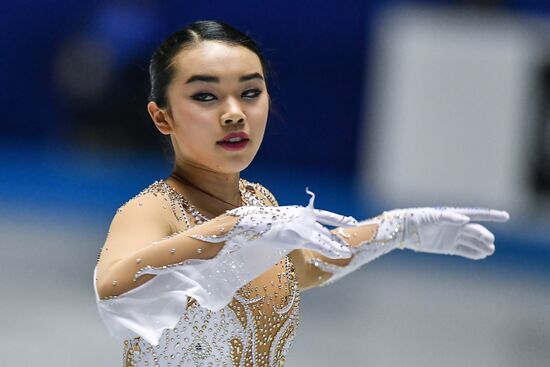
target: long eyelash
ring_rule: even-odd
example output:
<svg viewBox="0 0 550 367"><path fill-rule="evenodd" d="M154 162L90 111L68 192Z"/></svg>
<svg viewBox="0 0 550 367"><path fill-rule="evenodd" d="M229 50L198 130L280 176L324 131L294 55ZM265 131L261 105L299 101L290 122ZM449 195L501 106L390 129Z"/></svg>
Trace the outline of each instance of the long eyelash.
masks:
<svg viewBox="0 0 550 367"><path fill-rule="evenodd" d="M254 98L260 96L263 91L259 89L251 89L244 92L243 92L242 96L246 98ZM252 92L253 92L253 94L252 96L248 96L248 92L249 93Z"/></svg>
<svg viewBox="0 0 550 367"><path fill-rule="evenodd" d="M191 98L197 101L204 102L209 102L214 100L217 99L215 96L210 93L199 93L192 95ZM204 99L200 97L206 96L210 99Z"/></svg>
<svg viewBox="0 0 550 367"><path fill-rule="evenodd" d="M197 93L193 95L190 97L194 100L201 102L209 102L213 101L217 99L217 97L210 93ZM252 99L257 97L263 93L264 92L260 89L249 89L242 93L241 97Z"/></svg>

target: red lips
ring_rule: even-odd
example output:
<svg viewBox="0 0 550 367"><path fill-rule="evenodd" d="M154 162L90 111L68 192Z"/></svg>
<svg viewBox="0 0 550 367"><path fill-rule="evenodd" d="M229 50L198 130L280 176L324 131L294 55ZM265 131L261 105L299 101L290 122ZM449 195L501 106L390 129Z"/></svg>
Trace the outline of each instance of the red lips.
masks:
<svg viewBox="0 0 550 367"><path fill-rule="evenodd" d="M231 133L222 138L218 143L227 141L230 139L235 138L239 138L248 140L249 139L248 134L247 134L244 132L233 132L235 133Z"/></svg>
<svg viewBox="0 0 550 367"><path fill-rule="evenodd" d="M234 151L244 149L247 145L249 141L248 135L244 132L234 132L236 133L231 133L227 135L221 140L217 142L218 145L225 149L230 151Z"/></svg>

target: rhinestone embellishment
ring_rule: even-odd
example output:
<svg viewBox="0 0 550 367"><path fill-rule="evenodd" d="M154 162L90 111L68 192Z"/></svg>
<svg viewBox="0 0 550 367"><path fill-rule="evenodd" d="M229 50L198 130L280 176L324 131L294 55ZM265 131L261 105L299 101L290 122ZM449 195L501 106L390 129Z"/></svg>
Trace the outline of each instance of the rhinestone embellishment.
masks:
<svg viewBox="0 0 550 367"><path fill-rule="evenodd" d="M142 367L189 367L193 366L232 367L280 367L284 365L285 358L299 324L300 294L293 264L289 256L285 256L265 274L272 274L265 279L255 279L238 290L231 302L219 311L213 312L201 307L195 299L188 299L187 308L174 329L164 330L158 345L153 346L141 338L128 339L125 344L125 366ZM193 226L209 220L164 181L157 181L144 191L163 196L171 209L179 226L175 229L181 232ZM264 206L278 206L275 198L261 185L242 180L239 184L243 205ZM221 228L219 237L227 235L228 228ZM196 250L199 255L206 250L206 245ZM168 249L168 254L174 254L174 249ZM136 259L137 264L141 264L141 259Z"/></svg>

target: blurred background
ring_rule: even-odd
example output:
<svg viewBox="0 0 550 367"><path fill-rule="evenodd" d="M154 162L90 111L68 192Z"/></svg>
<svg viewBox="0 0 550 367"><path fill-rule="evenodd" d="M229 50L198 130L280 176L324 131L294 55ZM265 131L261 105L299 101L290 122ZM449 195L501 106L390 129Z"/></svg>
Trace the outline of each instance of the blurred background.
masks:
<svg viewBox="0 0 550 367"><path fill-rule="evenodd" d="M158 44L169 34L197 19L218 19L229 23L257 38L273 68L269 86L274 108L262 150L243 177L269 187L282 204L307 204L306 186L317 193L317 206L363 219L397 207L442 205L495 207L512 213L510 223L487 225L496 235L496 255L482 261L404 252L393 252L332 285L303 293L302 323L287 361L288 366L550 366L550 4L547 0L393 1L215 1L43 1L2 2L0 14L0 105L5 114L0 123L0 345L2 365L40 366L120 366L123 346L109 337L97 314L92 286L93 267L115 210L149 184L170 174L170 151L149 120L146 109L148 59Z"/></svg>

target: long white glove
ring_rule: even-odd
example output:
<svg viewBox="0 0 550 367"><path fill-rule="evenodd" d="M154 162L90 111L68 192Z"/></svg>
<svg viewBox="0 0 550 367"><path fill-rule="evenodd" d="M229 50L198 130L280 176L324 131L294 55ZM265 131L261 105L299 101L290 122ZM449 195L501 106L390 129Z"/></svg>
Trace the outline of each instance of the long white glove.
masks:
<svg viewBox="0 0 550 367"><path fill-rule="evenodd" d="M347 265L342 267L327 263L320 259L314 258L308 260L310 264L319 267L322 271L334 273L323 285L329 284L354 271L363 265L397 248L406 249L422 252L440 254L457 255L472 259L482 259L494 252L494 235L483 226L472 221L506 222L509 218L508 212L481 208L462 208L446 207L432 208L421 208L397 209L386 212L375 218L358 223L357 226L377 224L379 228L373 238L367 239L356 247L351 247L353 254L353 260ZM351 238L353 234L353 229L338 232L344 240Z"/></svg>
<svg viewBox="0 0 550 367"><path fill-rule="evenodd" d="M481 259L494 253L494 235L482 225L470 222L481 222L485 221L502 222L509 220L508 212L481 208L463 208L441 207L439 208L417 208L392 210L383 214L388 219L382 222L376 240L386 242L391 242L391 245L423 252L439 254L457 255L472 259Z"/></svg>

